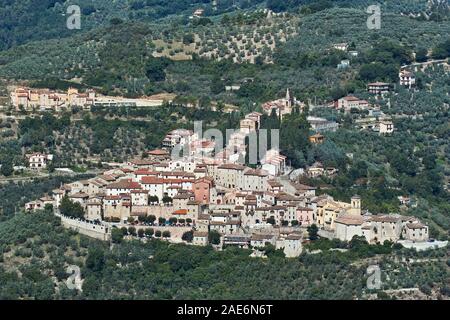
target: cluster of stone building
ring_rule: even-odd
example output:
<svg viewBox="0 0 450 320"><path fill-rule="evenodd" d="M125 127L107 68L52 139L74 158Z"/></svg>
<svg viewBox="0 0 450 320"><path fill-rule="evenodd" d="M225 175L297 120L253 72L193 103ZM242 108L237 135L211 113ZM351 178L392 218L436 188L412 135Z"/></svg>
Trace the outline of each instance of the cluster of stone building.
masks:
<svg viewBox="0 0 450 320"><path fill-rule="evenodd" d="M339 99L333 103L333 107L338 110L342 110L346 113L350 113L353 110L364 111L368 111L368 117L355 120L361 129L366 129L378 132L381 134L390 134L394 132L394 125L390 118L385 116L381 111L379 106L369 104L368 100L364 100L352 95L348 95Z"/></svg>
<svg viewBox="0 0 450 320"><path fill-rule="evenodd" d="M215 230L223 236L223 245L235 244L237 237L252 240L266 238L279 248L286 248L287 256L300 255L302 235L298 225L308 226L313 222L312 210L306 208L308 200L314 195L313 188L298 186L298 196L283 191L283 185L272 176L262 169L254 169L237 164L229 163L220 164L173 161L167 158L168 154L159 149L149 153L149 158L132 161L123 164L117 168L106 171L101 175L94 178L63 185L50 195L26 204L26 210L42 209L49 203L57 210L60 206L62 199L66 196L72 201L80 204L85 211L86 220L125 223L131 219L138 220L140 216L154 215L159 222L161 217L167 221L176 218L179 223L192 225L194 229L194 244L206 243L208 231ZM233 242L226 236L232 236Z"/></svg>
<svg viewBox="0 0 450 320"><path fill-rule="evenodd" d="M111 230L111 224L125 225L131 221L139 221L141 217L154 216L154 225L158 227L187 227L193 230L193 244L204 245L209 243L208 237L211 231L217 231L221 236L221 244L245 247L263 247L269 243L284 251L289 258L301 254L306 228L313 224L343 241L349 241L355 236L365 237L369 243L401 240L424 241L428 240L428 227L415 218L396 215L373 215L369 213L362 214L360 197L354 195L349 203L337 201L328 195L316 195L316 188L280 178L286 171L286 158L275 149L268 150L256 169L242 165L240 160L245 156L246 149L245 138L260 129L262 113L252 112L240 120L240 128L231 134L225 147L217 148L217 141L190 130L178 129L168 133L162 143L164 149L148 151L147 157L122 163L94 178L63 185L48 195L26 204L26 210L40 209L51 204L57 214L64 196L83 207L86 220L99 222L107 230ZM269 114L274 108L280 118L299 104L288 90L286 99L275 104L268 104L262 109ZM338 169L325 167L320 163L316 163L304 169L305 174L312 178L335 175ZM335 130L336 126L319 118L308 118L316 125L315 132ZM44 167L49 159L43 154L32 154L29 163L39 162L38 168ZM189 147L182 157L174 157L173 152L178 146ZM357 102L352 99L344 99L338 103L345 109ZM324 137L318 133L311 137L313 143L322 143ZM393 126L382 130L393 131Z"/></svg>
<svg viewBox="0 0 450 320"><path fill-rule="evenodd" d="M167 151L161 150L149 151L149 158L129 161L94 178L62 185L51 194L26 204L26 210L42 209L50 203L57 212L65 195L72 201L80 204L84 210L86 220L124 225L131 220L138 221L140 217L154 216L156 225L163 226L176 219L178 226L191 227L194 231L193 245L207 245L209 232L214 230L220 233L223 245L237 245L241 247L264 247L267 242L283 250L288 257L298 256L301 252L306 227L315 224L320 228L333 233L336 238L347 241L356 236L363 236L371 243L404 239L418 241L428 240L428 228L416 218L397 215L378 215L362 214L360 197L354 196L350 203L340 202L327 195L316 195L316 188L275 177L262 169L254 169L234 163L211 163L171 160Z"/></svg>
<svg viewBox="0 0 450 320"><path fill-rule="evenodd" d="M244 162L247 151L246 140L252 134L257 134L261 126L261 120L262 114L258 112L253 112L246 115L240 122L240 127L236 130L232 130L227 137L217 138L223 134L214 129L209 132L204 133L185 129L179 129L173 130L167 134L162 143L163 148L168 151L161 151L166 153L172 152L175 147L180 147L172 157L182 158L182 162L201 162L218 165L221 164L239 164ZM276 149L265 150L264 155L260 160L262 169L273 175L283 174L286 170L286 157ZM257 144L257 141L249 141L248 143ZM257 149L259 156L261 152Z"/></svg>
<svg viewBox="0 0 450 320"><path fill-rule="evenodd" d="M322 195L317 198L317 224L326 231L331 231L334 235L334 237L343 241L349 241L356 236L365 238L368 243L384 243L386 240L394 242L399 240L426 241L429 239L428 226L422 223L418 218L410 216L404 216L397 214L375 215L368 213L362 214L361 205L361 198L357 196L352 197L350 203L337 201L326 195Z"/></svg>
<svg viewBox="0 0 450 320"><path fill-rule="evenodd" d="M290 89L287 89L286 96L283 98L276 100L267 102L262 105L262 108L265 113L269 115L273 112L271 111L274 110L279 118L282 119L284 115L290 114L293 110L293 108L298 107L301 111L305 106L305 104L294 97Z"/></svg>
<svg viewBox="0 0 450 320"><path fill-rule="evenodd" d="M89 109L94 104L96 97L95 91L91 90L88 90L84 93L80 93L76 88L70 88L65 92L59 92L47 89L17 88L10 93L11 103L17 111L18 110L23 109L28 111L35 110L49 110L58 112L66 109L70 107L80 107L85 109Z"/></svg>
<svg viewBox="0 0 450 320"><path fill-rule="evenodd" d="M80 93L78 89L70 88L65 92L46 89L38 89L19 87L10 92L11 105L18 111L22 110L29 111L48 111L61 112L76 107L87 110L94 106L99 107L106 107L110 108L123 107L153 107L162 105L165 101L171 103L176 96L172 94L162 94L136 99L117 96L107 96L97 95L95 91L90 89Z"/></svg>

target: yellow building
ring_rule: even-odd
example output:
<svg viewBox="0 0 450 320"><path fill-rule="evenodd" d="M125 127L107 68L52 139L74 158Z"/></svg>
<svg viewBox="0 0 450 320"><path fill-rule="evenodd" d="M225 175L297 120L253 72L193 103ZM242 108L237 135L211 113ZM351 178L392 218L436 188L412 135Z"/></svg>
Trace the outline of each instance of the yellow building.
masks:
<svg viewBox="0 0 450 320"><path fill-rule="evenodd" d="M351 202L349 203L337 201L330 197L322 200L317 203L317 222L318 226L326 230L331 231L335 229L335 221L337 217L346 214L357 216L361 216L361 198L356 195L351 198Z"/></svg>
<svg viewBox="0 0 450 320"><path fill-rule="evenodd" d="M322 135L320 134L316 134L311 136L310 135L309 139L311 143L316 144L320 144L324 142L325 141L325 137Z"/></svg>

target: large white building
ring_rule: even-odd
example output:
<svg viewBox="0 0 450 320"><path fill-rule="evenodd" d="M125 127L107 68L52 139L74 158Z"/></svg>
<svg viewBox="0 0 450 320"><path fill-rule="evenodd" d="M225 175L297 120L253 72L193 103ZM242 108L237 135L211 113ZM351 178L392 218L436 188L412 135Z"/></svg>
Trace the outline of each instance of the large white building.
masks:
<svg viewBox="0 0 450 320"><path fill-rule="evenodd" d="M349 95L342 98L338 99L337 104L337 109L342 109L346 112L350 112L353 109L361 110L365 110L368 109L369 105L368 101L360 99L354 96Z"/></svg>
<svg viewBox="0 0 450 320"><path fill-rule="evenodd" d="M167 134L162 143L162 146L166 148L172 148L176 146L177 145L182 145L189 144L197 140L197 134L190 130L182 129L175 129L177 130L173 130Z"/></svg>
<svg viewBox="0 0 450 320"><path fill-rule="evenodd" d="M46 168L49 162L53 160L53 155L49 154L37 153L31 153L33 154L29 154L25 157L27 157L29 163L29 167L34 170L38 170Z"/></svg>
<svg viewBox="0 0 450 320"><path fill-rule="evenodd" d="M286 169L286 161L287 157L283 155L280 154L278 150L277 150L272 149L267 151L265 157L261 160L262 168L263 170L267 171L270 175L275 176L279 176L277 175L285 174L284 173Z"/></svg>
<svg viewBox="0 0 450 320"><path fill-rule="evenodd" d="M392 121L380 121L379 124L379 133L382 134L390 134L394 132L394 125Z"/></svg>
<svg viewBox="0 0 450 320"><path fill-rule="evenodd" d="M428 227L420 222L418 218L402 216L397 214L386 215L358 216L348 214L344 214L336 218L335 223L335 237L343 241L350 241L355 236L364 237L368 243L383 243L387 241L395 242L403 238L407 240L421 242L429 239Z"/></svg>
<svg viewBox="0 0 450 320"><path fill-rule="evenodd" d="M399 79L400 85L410 88L416 84L416 79L414 73L410 72L411 71L402 70L399 74Z"/></svg>
<svg viewBox="0 0 450 320"><path fill-rule="evenodd" d="M324 118L308 116L307 120L311 126L311 129L317 132L324 132L329 131L333 132L337 130L339 128L339 124L337 122L331 121L328 120Z"/></svg>

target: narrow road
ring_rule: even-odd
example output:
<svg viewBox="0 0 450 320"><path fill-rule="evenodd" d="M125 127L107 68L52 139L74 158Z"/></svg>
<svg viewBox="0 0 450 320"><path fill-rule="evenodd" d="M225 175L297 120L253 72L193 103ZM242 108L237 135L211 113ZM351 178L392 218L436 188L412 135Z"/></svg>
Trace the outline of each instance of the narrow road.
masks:
<svg viewBox="0 0 450 320"><path fill-rule="evenodd" d="M447 59L438 59L436 60L431 60L423 62L418 62L407 65L404 65L400 67L402 70L409 67L414 66L425 66L436 63L446 63L447 61Z"/></svg>

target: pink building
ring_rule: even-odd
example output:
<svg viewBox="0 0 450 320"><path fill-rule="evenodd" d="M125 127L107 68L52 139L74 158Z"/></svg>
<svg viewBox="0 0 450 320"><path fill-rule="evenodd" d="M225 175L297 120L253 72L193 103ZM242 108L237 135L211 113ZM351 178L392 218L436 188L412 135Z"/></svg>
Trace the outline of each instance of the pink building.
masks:
<svg viewBox="0 0 450 320"><path fill-rule="evenodd" d="M211 190L214 186L214 180L210 177L205 177L196 180L193 185L193 191L195 196L195 200L203 204L208 204L210 201L211 194Z"/></svg>
<svg viewBox="0 0 450 320"><path fill-rule="evenodd" d="M312 224L313 224L314 220L313 213L313 209L309 208L305 208L299 207L296 211L296 219L299 223L300 225L304 226L308 226Z"/></svg>

